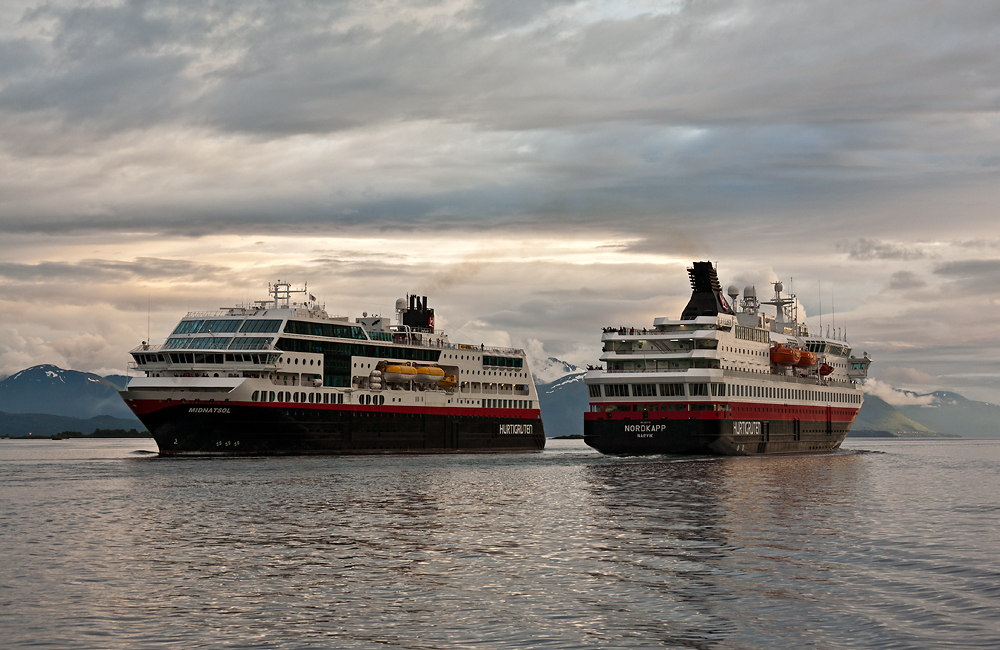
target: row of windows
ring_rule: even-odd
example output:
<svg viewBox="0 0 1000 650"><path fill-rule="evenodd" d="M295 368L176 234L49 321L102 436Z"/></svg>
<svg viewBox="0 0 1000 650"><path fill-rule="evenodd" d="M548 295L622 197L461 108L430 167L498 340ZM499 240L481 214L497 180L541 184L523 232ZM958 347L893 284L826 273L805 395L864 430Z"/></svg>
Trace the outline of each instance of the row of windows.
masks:
<svg viewBox="0 0 1000 650"><path fill-rule="evenodd" d="M165 356L173 363L235 363L273 364L278 362L279 355L273 354L232 354L228 353L223 355L216 354L170 353ZM164 354L133 354L138 364L144 365L148 363L165 362Z"/></svg>
<svg viewBox="0 0 1000 650"><path fill-rule="evenodd" d="M281 402L327 404L344 404L344 393L338 393L332 394L328 392L318 393L279 391L254 391L250 400L256 402ZM524 409L533 407L533 401L527 400L495 399L479 400L479 406L490 408L509 408ZM385 403L385 395L359 395L359 401L367 405L381 405Z"/></svg>
<svg viewBox="0 0 1000 650"><path fill-rule="evenodd" d="M219 349L250 350L269 349L271 344L271 337L214 337L210 336L195 338L169 338L162 348L168 350L193 349Z"/></svg>
<svg viewBox="0 0 1000 650"><path fill-rule="evenodd" d="M317 323L301 321L290 321L285 324L284 332L294 334L314 336L320 336L332 338L342 338L366 340L368 339L362 327L358 326L333 324L331 323Z"/></svg>
<svg viewBox="0 0 1000 650"><path fill-rule="evenodd" d="M273 333L279 331L282 320L270 320L254 319L250 320L236 319L218 319L216 320L186 320L180 322L172 334L211 333L230 333L234 332L255 333Z"/></svg>
<svg viewBox="0 0 1000 650"><path fill-rule="evenodd" d="M742 326L736 326L734 334L737 339L740 339L765 343L770 343L770 336L767 330Z"/></svg>
<svg viewBox="0 0 1000 650"><path fill-rule="evenodd" d="M747 397L774 399L817 401L824 401L855 404L861 403L861 394L848 394L836 392L829 392L807 389L734 384L729 386L728 396Z"/></svg>
<svg viewBox="0 0 1000 650"><path fill-rule="evenodd" d="M416 348L329 342L287 338L279 338L275 347L284 351L295 352L333 354L347 356L362 356L389 359L396 359L418 361L438 361L441 353L438 349Z"/></svg>
<svg viewBox="0 0 1000 650"><path fill-rule="evenodd" d="M836 356L847 356L850 352L851 348L835 344L820 342L807 342L807 348L810 352L819 353L829 353Z"/></svg>
<svg viewBox="0 0 1000 650"><path fill-rule="evenodd" d="M493 399L488 399L484 400L481 400L479 405L488 408L503 408L526 409L533 408L533 401L529 400L494 399ZM474 399L471 403L475 403Z"/></svg>
<svg viewBox="0 0 1000 650"><path fill-rule="evenodd" d="M271 365L277 363L280 355L272 354L233 354L211 353L169 353L168 356L171 363L178 364L218 364L238 362Z"/></svg>
<svg viewBox="0 0 1000 650"><path fill-rule="evenodd" d="M661 411L729 411L729 405L725 404L653 403L651 404L600 404L592 405L591 412L651 411L649 412Z"/></svg>
<svg viewBox="0 0 1000 650"><path fill-rule="evenodd" d="M504 357L484 355L482 361L484 366L518 368L523 367L523 359L521 358Z"/></svg>
<svg viewBox="0 0 1000 650"><path fill-rule="evenodd" d="M649 397L656 396L658 391L660 397L695 396L720 396L724 394L724 384L692 383L687 384L677 383L667 384L604 384L604 397L629 397L631 392L631 397ZM600 385L590 385L588 389L591 397L600 397ZM687 390L685 394L685 385Z"/></svg>
<svg viewBox="0 0 1000 650"><path fill-rule="evenodd" d="M722 396L741 397L756 397L777 399L827 401L842 403L861 403L861 396L856 394L830 393L815 390L733 384L711 383L671 383L669 384L604 384L604 397L649 397L657 395L657 385L660 397L718 397ZM601 384L588 385L589 396L593 398L601 398Z"/></svg>
<svg viewBox="0 0 1000 650"><path fill-rule="evenodd" d="M344 397L343 393L332 394L327 392L321 393L313 393L280 391L276 393L273 391L254 391L251 398L255 402L283 402L327 404L344 404ZM384 403L384 396L382 400Z"/></svg>
<svg viewBox="0 0 1000 650"><path fill-rule="evenodd" d="M280 329L282 320L249 320L240 328L240 332L247 333L277 333Z"/></svg>

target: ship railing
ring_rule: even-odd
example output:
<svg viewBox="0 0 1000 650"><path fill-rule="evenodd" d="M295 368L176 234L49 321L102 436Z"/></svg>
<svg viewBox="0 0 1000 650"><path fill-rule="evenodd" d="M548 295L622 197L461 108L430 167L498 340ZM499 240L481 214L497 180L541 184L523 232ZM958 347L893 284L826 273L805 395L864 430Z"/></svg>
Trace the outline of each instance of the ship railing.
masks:
<svg viewBox="0 0 1000 650"><path fill-rule="evenodd" d="M132 352L158 351L163 348L162 344L141 344L129 351Z"/></svg>
<svg viewBox="0 0 1000 650"><path fill-rule="evenodd" d="M243 308L239 307L209 311L193 311L186 314L185 318L209 318L233 316L250 316L265 311L265 309L254 307Z"/></svg>
<svg viewBox="0 0 1000 650"><path fill-rule="evenodd" d="M719 367L691 367L687 368L656 368L634 369L613 369L609 368L605 372L612 374L625 373L629 374L642 373L658 373L681 372L685 372L689 370L719 370Z"/></svg>
<svg viewBox="0 0 1000 650"><path fill-rule="evenodd" d="M407 345L437 349L443 349L473 352L486 352L506 354L513 354L525 356L524 349L493 346L462 344L451 343L443 341L439 342L435 340L427 341L408 341L404 340L397 342Z"/></svg>

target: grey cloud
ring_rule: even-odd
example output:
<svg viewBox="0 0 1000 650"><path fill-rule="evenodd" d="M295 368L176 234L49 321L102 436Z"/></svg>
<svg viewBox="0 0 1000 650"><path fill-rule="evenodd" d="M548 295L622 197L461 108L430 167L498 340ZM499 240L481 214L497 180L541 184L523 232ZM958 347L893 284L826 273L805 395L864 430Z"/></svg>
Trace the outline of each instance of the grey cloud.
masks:
<svg viewBox="0 0 1000 650"><path fill-rule="evenodd" d="M892 290L900 290L900 291L919 288L926 286L926 282L919 278L915 273L908 271L900 271L892 274L888 287Z"/></svg>
<svg viewBox="0 0 1000 650"><path fill-rule="evenodd" d="M216 265L179 260L151 258L137 258L130 262L94 259L73 263L47 261L34 264L14 263L0 263L0 276L12 280L31 283L64 280L76 282L115 282L133 279L148 279L169 278L179 280L206 279L225 273L228 269Z"/></svg>
<svg viewBox="0 0 1000 650"><path fill-rule="evenodd" d="M917 248L906 247L899 244L864 238L860 238L852 242L841 242L837 244L837 248L846 253L850 259L863 261L868 260L917 260L926 256L923 251Z"/></svg>
<svg viewBox="0 0 1000 650"><path fill-rule="evenodd" d="M686 124L835 122L896 119L899 115L993 108L999 72L992 67L993 25L1000 24L1000 9L988 2L965 2L960 12L951 7L912 13L908 3L813 3L779 11L770 2L686 3L673 15L587 16L590 6L579 3L476 3L470 10L423 24L409 14L435 7L434 3L402 7L399 16L383 16L382 22L363 15L367 3L279 5L253 2L155 3L135 0L115 6L45 7L28 14L27 20L55 20L49 65L32 76L46 80L44 93L26 93L35 100L7 104L18 110L38 110L43 104L79 118L75 96L105 97L126 112L129 98L144 104L172 104L179 113L171 119L207 121L221 128L267 133L321 132L374 121L422 117L473 122L496 129L552 128L609 121ZM160 91L148 93L137 72L114 73L121 67L147 70ZM78 86L79 79L93 80L86 90ZM558 5L574 11L552 12ZM154 112L150 120L168 119Z"/></svg>
<svg viewBox="0 0 1000 650"><path fill-rule="evenodd" d="M950 262L934 267L934 273L947 281L943 290L946 294L951 296L966 295L975 295L1000 292L1000 259L974 259Z"/></svg>
<svg viewBox="0 0 1000 650"><path fill-rule="evenodd" d="M975 259L969 260L956 261L938 265L934 270L935 273L946 277L966 278L971 277L991 277L1000 276L1000 260L994 259Z"/></svg>
<svg viewBox="0 0 1000 650"><path fill-rule="evenodd" d="M832 225L846 206L871 205L901 192L971 179L989 188L996 170L982 167L993 140L971 116L996 110L1000 73L992 64L1000 7L987 1L912 11L908 2L837 3L706 2L677 4L675 12L628 15L621 6L566 2L481 2L452 14L443 3L401 4L395 16L372 11L370 3L155 2L132 0L115 6L39 6L22 21L37 32L33 38L1 34L0 107L11 128L0 128L13 168L39 167L27 180L0 180L0 229L12 230L145 228L195 233L240 229L265 231L277 221L301 228L419 223L508 225L530 221L611 225L624 216L643 234L667 221L684 226L711 218L722 224L787 217L806 207ZM370 171L371 194L343 196L338 176L316 171L300 185L267 184L249 175L222 176L228 161L206 159L203 167L178 172L153 139L142 149L147 133L187 129L191 150L212 149L214 138L240 137L262 146L300 133L322 138L422 120L439 125L468 125L474 135L509 137L510 152L494 151L477 141L431 143L438 157L405 146ZM122 191L102 191L121 170L137 167L151 180L167 174L178 191L160 196L141 184ZM481 169L480 181L459 183L444 171ZM898 250L853 250L852 255L892 259ZM426 171L414 158L443 173L421 184ZM402 189L378 190L386 178L400 179ZM72 163L87 171L75 178L65 172ZM372 144L349 153L365 159Z"/></svg>

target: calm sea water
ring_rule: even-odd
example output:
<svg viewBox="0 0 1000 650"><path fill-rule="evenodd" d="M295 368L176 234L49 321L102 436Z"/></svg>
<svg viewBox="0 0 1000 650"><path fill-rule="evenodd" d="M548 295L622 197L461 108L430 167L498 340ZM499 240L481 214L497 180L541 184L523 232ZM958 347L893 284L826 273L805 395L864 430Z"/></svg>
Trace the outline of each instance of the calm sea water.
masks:
<svg viewBox="0 0 1000 650"><path fill-rule="evenodd" d="M722 648L1000 648L1000 441L849 441L847 451L827 456L775 458L614 458L601 456L578 441L552 441L543 453L500 455L160 460L151 441L0 441L0 645L7 648Z"/></svg>

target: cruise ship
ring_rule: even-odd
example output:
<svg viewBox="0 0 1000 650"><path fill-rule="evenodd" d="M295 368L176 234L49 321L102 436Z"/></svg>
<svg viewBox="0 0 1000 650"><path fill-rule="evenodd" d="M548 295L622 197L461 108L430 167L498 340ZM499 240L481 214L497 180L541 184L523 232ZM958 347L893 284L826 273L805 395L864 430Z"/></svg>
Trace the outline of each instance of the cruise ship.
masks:
<svg viewBox="0 0 1000 650"><path fill-rule="evenodd" d="M409 295L395 302L395 320L364 314L358 319L329 315L309 292L281 281L269 286L269 298L249 306L186 314L161 346L145 342L131 350L130 375L135 375L119 394L156 440L161 455L235 455L502 452L542 450L546 444L537 394L524 350L454 343L435 327L434 309L428 307L426 296ZM302 303L293 301L293 294L304 294Z"/></svg>
<svg viewBox="0 0 1000 650"><path fill-rule="evenodd" d="M589 370L584 378L589 391L589 411L584 414L584 442L606 454L704 454L737 455L829 452L840 447L863 403L862 382L872 361L867 354L855 358L845 336L836 331L814 333L799 319L795 295L785 294L782 282L773 282L773 299L759 302L755 287L729 287L723 296L716 269L711 262L695 262L688 272L693 294L678 320L655 318L651 328L618 327L604 329L602 365Z"/></svg>

